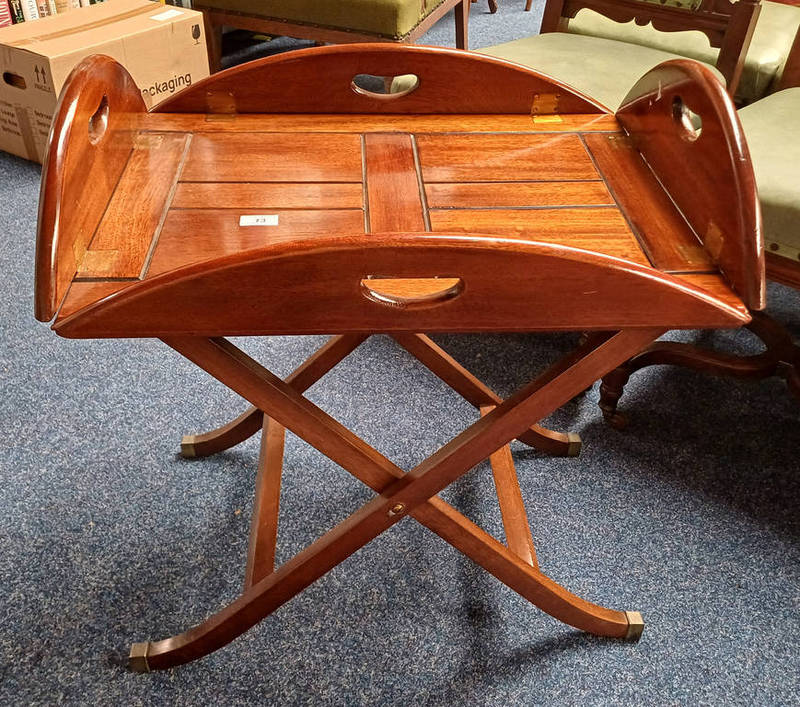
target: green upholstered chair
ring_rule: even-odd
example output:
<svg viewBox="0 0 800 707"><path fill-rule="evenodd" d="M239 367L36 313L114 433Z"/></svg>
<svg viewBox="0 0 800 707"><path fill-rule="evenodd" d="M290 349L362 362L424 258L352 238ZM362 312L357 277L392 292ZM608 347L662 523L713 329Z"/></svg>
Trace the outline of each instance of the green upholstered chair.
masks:
<svg viewBox="0 0 800 707"><path fill-rule="evenodd" d="M800 27L800 6L764 0L745 59L741 77L736 92L736 99L743 104L757 100L778 87L793 43ZM681 55L709 64L715 64L719 53L718 49L710 46L707 38L699 32L662 32L650 25L642 27L630 22L622 24L589 9L581 9L573 19L568 20L567 31L571 33L621 41Z"/></svg>
<svg viewBox="0 0 800 707"><path fill-rule="evenodd" d="M467 49L467 31L470 0L195 0L193 8L203 11L209 48L209 58L212 71L219 70L222 26L227 26L257 31L265 34L287 36L327 43L340 43L378 41L412 43L450 10L455 9L456 31L456 46Z"/></svg>
<svg viewBox="0 0 800 707"><path fill-rule="evenodd" d="M613 39L569 32L570 19L586 7L613 20L638 23L630 31L649 29L641 26L651 22L669 34L684 33L691 30L710 46L719 47L709 55L709 63L733 93L739 80L760 8L758 0L741 0L731 3L726 0L547 0L542 23L541 34L482 49L481 52L533 67L578 89L613 110L619 106L629 89L639 77L661 62L684 56L676 52Z"/></svg>
<svg viewBox="0 0 800 707"><path fill-rule="evenodd" d="M797 132L800 127L800 86L782 90L741 109L739 115L751 155L762 212L768 277L800 289L800 139Z"/></svg>

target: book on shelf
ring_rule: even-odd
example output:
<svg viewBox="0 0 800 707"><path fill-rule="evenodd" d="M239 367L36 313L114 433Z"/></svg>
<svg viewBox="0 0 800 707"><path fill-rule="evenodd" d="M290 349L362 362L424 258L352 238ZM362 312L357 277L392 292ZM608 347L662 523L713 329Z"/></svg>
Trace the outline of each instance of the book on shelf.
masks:
<svg viewBox="0 0 800 707"><path fill-rule="evenodd" d="M55 0L55 4L57 12L59 15L69 11L75 8L81 8L80 0Z"/></svg>
<svg viewBox="0 0 800 707"><path fill-rule="evenodd" d="M55 0L37 0L37 7L39 18L50 16L57 14Z"/></svg>
<svg viewBox="0 0 800 707"><path fill-rule="evenodd" d="M0 28L12 25L12 18L10 8L6 0L0 0Z"/></svg>
<svg viewBox="0 0 800 707"><path fill-rule="evenodd" d="M39 19L39 12L37 6L37 0L21 0L22 9L24 21L29 21Z"/></svg>
<svg viewBox="0 0 800 707"><path fill-rule="evenodd" d="M20 23L24 21L24 17L22 9L22 0L8 0L11 18L14 24Z"/></svg>

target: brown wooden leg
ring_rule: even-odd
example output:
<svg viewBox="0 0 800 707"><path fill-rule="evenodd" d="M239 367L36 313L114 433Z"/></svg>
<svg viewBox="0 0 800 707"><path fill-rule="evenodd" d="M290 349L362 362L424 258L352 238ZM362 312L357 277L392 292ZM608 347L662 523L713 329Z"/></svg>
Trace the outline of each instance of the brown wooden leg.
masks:
<svg viewBox="0 0 800 707"><path fill-rule="evenodd" d="M454 7L456 41L456 47L460 49L467 50L469 41L468 28L469 20L470 4L470 0L463 0Z"/></svg>
<svg viewBox="0 0 800 707"><path fill-rule="evenodd" d="M664 332L650 329L622 331L582 346L497 407L407 474L302 396L296 390L223 339L192 337L164 338L166 343L261 409L337 463L380 488L384 479L389 481L375 498L275 571L247 590L240 598L198 626L182 634L161 641L133 644L130 665L137 670L163 669L199 658L228 643L409 513L539 607L568 624L599 635L634 638L641 634L641 618L637 613L608 610L574 596L515 555L434 496L481 461L526 430L533 421L549 414L607 371Z"/></svg>
<svg viewBox="0 0 800 707"><path fill-rule="evenodd" d="M206 38L209 66L209 70L212 74L219 71L221 67L222 45L222 26L215 24L210 14L206 12L203 13L204 23L204 29Z"/></svg>
<svg viewBox="0 0 800 707"><path fill-rule="evenodd" d="M497 0L488 0L488 5L490 13L493 14L497 12L498 8L498 4ZM528 2L532 2L532 0L528 0Z"/></svg>
<svg viewBox="0 0 800 707"><path fill-rule="evenodd" d="M505 445L495 452L489 457L506 537L506 544L510 550L535 569L539 569L533 540L519 483L509 445ZM483 406L480 410L482 417L493 410L494 406Z"/></svg>
<svg viewBox="0 0 800 707"><path fill-rule="evenodd" d="M645 367L653 365L672 365L685 367L711 375L741 378L761 379L777 375L784 376L791 391L796 388L797 368L795 362L798 348L784 327L763 312L752 312L752 322L746 327L765 344L765 352L750 356L738 356L697 347L691 344L676 342L656 342L622 366L603 377L600 392L599 405L606 420L614 427L621 428L626 424L626 417L617 410L618 401L631 374Z"/></svg>
<svg viewBox="0 0 800 707"><path fill-rule="evenodd" d="M525 8L525 11L530 11L532 7L532 0L526 0Z"/></svg>
<svg viewBox="0 0 800 707"><path fill-rule="evenodd" d="M493 406L502 402L501 398L466 369L427 336L422 334L394 334L393 339L416 358L427 368L477 409L488 405ZM580 437L574 433L558 433L535 425L520 436L520 441L543 452L556 456L578 456L581 446Z"/></svg>
<svg viewBox="0 0 800 707"><path fill-rule="evenodd" d="M244 590L248 589L273 571L278 529L278 519L285 436L285 429L279 424L264 414L258 473L257 477L247 563L245 573Z"/></svg>
<svg viewBox="0 0 800 707"><path fill-rule="evenodd" d="M181 455L188 458L209 456L233 447L244 441L263 428L263 412L252 406L236 419L219 428L203 434L184 436L181 443ZM368 337L356 334L333 336L298 367L286 380L302 393L319 380L361 344Z"/></svg>

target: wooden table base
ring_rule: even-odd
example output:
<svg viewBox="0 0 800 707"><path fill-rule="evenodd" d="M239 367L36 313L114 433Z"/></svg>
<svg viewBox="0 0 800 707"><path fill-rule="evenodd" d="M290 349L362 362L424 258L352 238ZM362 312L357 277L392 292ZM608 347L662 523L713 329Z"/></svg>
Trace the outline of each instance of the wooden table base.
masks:
<svg viewBox="0 0 800 707"><path fill-rule="evenodd" d="M640 614L603 608L576 596L540 572L519 486L507 444L515 438L529 443L541 441L564 453L576 442L530 425L556 410L599 377L663 333L662 329L637 329L595 335L504 402L452 360L424 335L396 335L397 340L472 403L480 401L480 419L407 474L300 394L358 346L366 337L359 335L335 336L284 382L223 338L175 337L163 341L248 400L255 408L215 432L183 439L186 456L202 456L232 446L252 434L257 422L263 431L244 590L240 597L199 625L179 635L159 641L133 644L129 664L134 671L164 669L194 660L226 645L406 515L410 515L520 594L561 621L593 634L637 640L644 626ZM287 428L372 488L379 495L276 570L274 566L284 436ZM438 493L486 458L491 462L508 543L507 548L438 497Z"/></svg>
<svg viewBox="0 0 800 707"><path fill-rule="evenodd" d="M752 322L746 326L764 344L765 350L758 354L747 356L738 356L697 347L691 344L678 342L655 342L621 366L604 376L601 384L599 405L607 422L619 430L627 425L627 416L616 408L630 376L638 370L653 365L673 365L685 367L715 376L758 379L780 376L785 380L791 393L800 400L800 346L794 342L786 328L763 312L752 312Z"/></svg>

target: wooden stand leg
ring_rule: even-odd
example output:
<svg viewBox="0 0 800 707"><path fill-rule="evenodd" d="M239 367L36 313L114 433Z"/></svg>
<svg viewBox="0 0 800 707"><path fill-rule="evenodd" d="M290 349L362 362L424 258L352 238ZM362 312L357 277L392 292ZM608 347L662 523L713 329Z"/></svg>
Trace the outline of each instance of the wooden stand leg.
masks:
<svg viewBox="0 0 800 707"><path fill-rule="evenodd" d="M508 548L534 569L539 569L534 544L520 487L509 445L505 445L495 452L489 457L502 518ZM480 411L482 416L490 413L495 408L491 406L483 406Z"/></svg>
<svg viewBox="0 0 800 707"><path fill-rule="evenodd" d="M261 409L337 463L377 490L381 494L275 571L247 589L240 598L198 626L182 634L161 641L133 644L130 665L137 670L164 669L198 658L227 644L403 517L409 513L546 612L571 625L605 637L636 638L641 631L641 618L634 612L611 611L576 597L522 560L435 496L459 477L525 431L533 421L549 414L607 371L661 334L662 330L630 330L598 339L581 347L491 411L407 474L284 382L223 339L176 337L163 341Z"/></svg>
<svg viewBox="0 0 800 707"><path fill-rule="evenodd" d="M207 45L209 68L211 74L218 72L221 68L222 46L222 33L223 27L214 23L213 19L209 13L203 12L204 24L204 28Z"/></svg>
<svg viewBox="0 0 800 707"><path fill-rule="evenodd" d="M455 19L456 47L467 51L469 42L468 28L469 22L470 0L461 0L455 7L454 13Z"/></svg>
<svg viewBox="0 0 800 707"><path fill-rule="evenodd" d="M184 436L181 443L181 455L187 458L204 457L229 449L241 443L263 428L263 412L255 407L250 407L247 411L229 423L207 433ZM292 385L301 392L308 389L357 348L367 337L363 335L341 335L332 337L319 349L305 361L286 379L288 384Z"/></svg>
<svg viewBox="0 0 800 707"><path fill-rule="evenodd" d="M501 398L466 369L427 336L422 334L394 334L393 339L416 358L427 368L477 409L487 405L492 406L501 403ZM543 452L556 456L578 456L581 446L580 437L574 433L559 433L534 425L519 437L520 441Z"/></svg>
<svg viewBox="0 0 800 707"><path fill-rule="evenodd" d="M690 344L675 342L656 342L602 379L599 405L606 420L616 428L623 428L628 420L617 409L618 402L631 373L652 365L671 365L680 366L717 376L758 379L779 375L785 378L790 390L800 397L797 391L798 368L797 364L799 348L792 340L785 328L763 312L752 312L752 323L746 327L764 343L766 349L762 353L750 356L737 356L715 351L702 349Z"/></svg>
<svg viewBox="0 0 800 707"><path fill-rule="evenodd" d="M278 528L278 519L285 436L285 430L280 424L263 414L263 426L258 473L257 477L247 564L246 566L244 587L245 591L271 573L274 569L275 556Z"/></svg>

